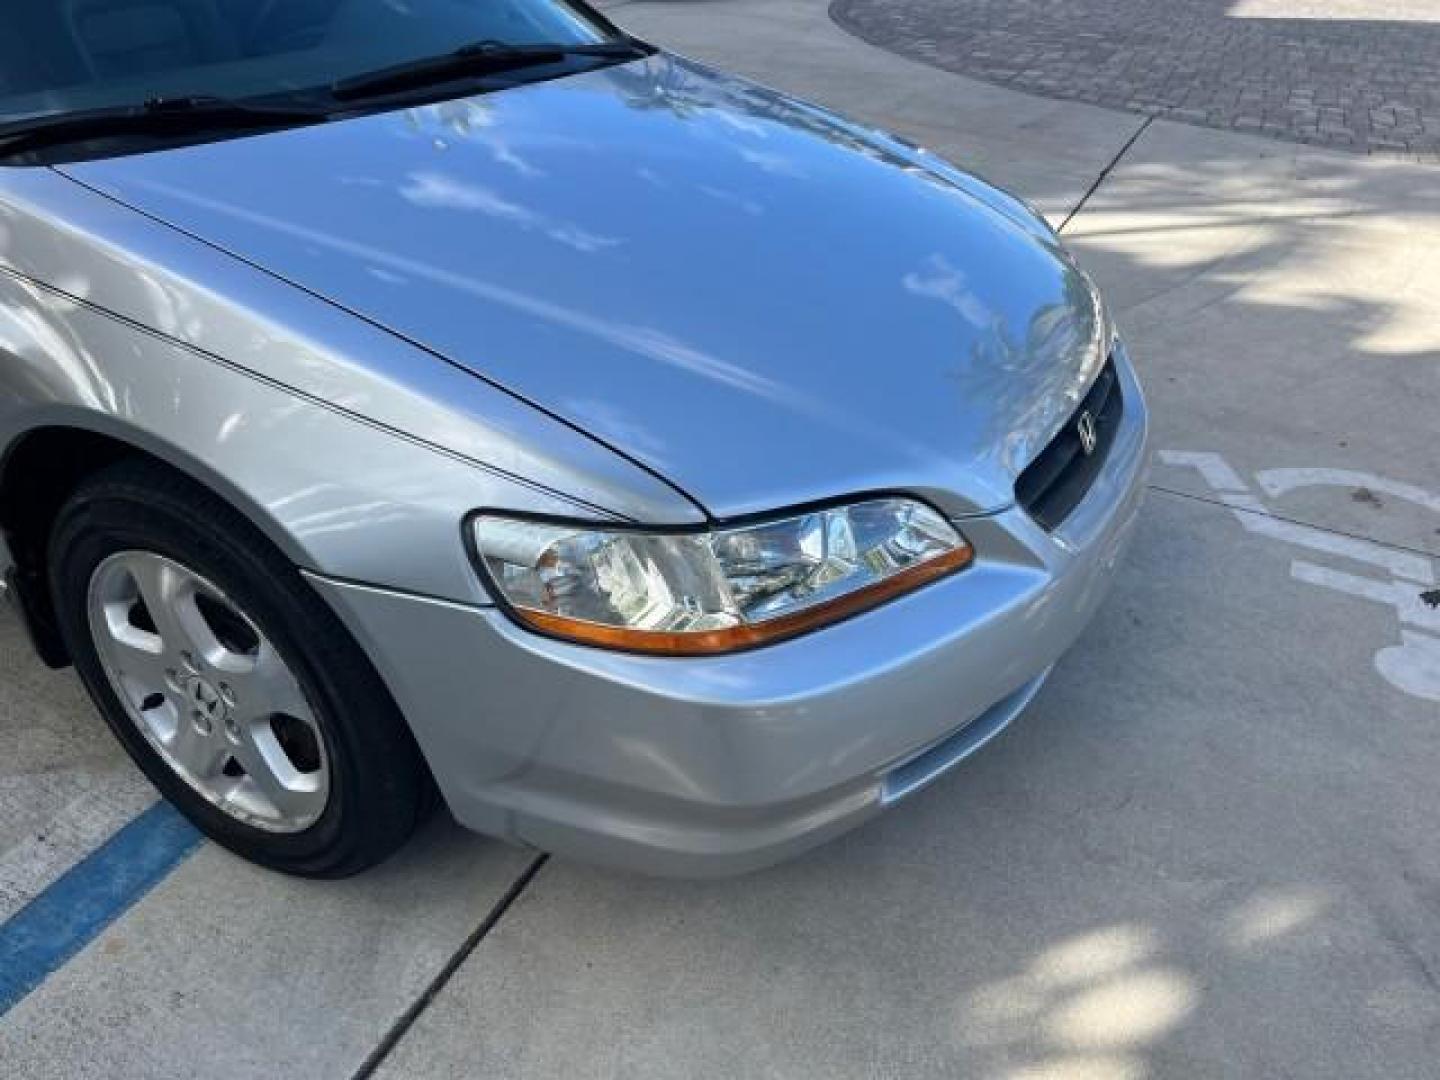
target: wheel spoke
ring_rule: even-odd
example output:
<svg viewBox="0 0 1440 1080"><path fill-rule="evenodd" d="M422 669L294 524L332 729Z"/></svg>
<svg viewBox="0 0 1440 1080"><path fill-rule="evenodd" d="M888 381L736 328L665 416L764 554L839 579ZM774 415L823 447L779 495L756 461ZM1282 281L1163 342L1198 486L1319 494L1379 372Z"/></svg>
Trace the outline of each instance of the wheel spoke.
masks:
<svg viewBox="0 0 1440 1080"><path fill-rule="evenodd" d="M180 569L167 561L138 553L126 560L125 568L133 580L158 635L166 649L174 654L195 649L192 622L203 622L194 606L193 586ZM193 611L194 619L186 618Z"/></svg>
<svg viewBox="0 0 1440 1080"><path fill-rule="evenodd" d="M235 748L235 755L257 792L273 809L278 816L295 819L315 815L326 797L318 774L302 774L292 765L267 724L256 724L242 732L241 744Z"/></svg>
<svg viewBox="0 0 1440 1080"><path fill-rule="evenodd" d="M247 658L233 651L220 640L197 604L197 597L205 587L199 579L171 562L138 554L127 562L127 568L166 648L176 653L187 652L220 670L244 669Z"/></svg>
<svg viewBox="0 0 1440 1080"><path fill-rule="evenodd" d="M127 682L125 688L139 703L151 694L160 693L171 697L177 689L173 679L174 668L170 658L157 648L148 647L150 643L139 640L135 637L118 637L114 639L117 646L112 655L112 665Z"/></svg>
<svg viewBox="0 0 1440 1080"><path fill-rule="evenodd" d="M231 749L219 733L205 734L198 730L190 717L182 713L171 736L163 744L174 761L187 771L192 779L198 781L211 780L220 774L226 761L231 755Z"/></svg>
<svg viewBox="0 0 1440 1080"><path fill-rule="evenodd" d="M310 707L293 675L273 645L263 638L254 655L246 658L246 670L229 673L228 687L233 691L236 715L242 722L261 721L281 713L313 724Z"/></svg>

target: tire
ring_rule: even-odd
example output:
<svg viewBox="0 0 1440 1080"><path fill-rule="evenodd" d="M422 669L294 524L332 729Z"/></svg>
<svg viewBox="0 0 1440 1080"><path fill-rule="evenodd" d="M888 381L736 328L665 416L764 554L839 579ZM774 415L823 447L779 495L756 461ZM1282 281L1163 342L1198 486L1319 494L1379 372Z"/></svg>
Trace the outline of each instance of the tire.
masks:
<svg viewBox="0 0 1440 1080"><path fill-rule="evenodd" d="M207 836L247 860L284 873L315 878L351 876L384 860L408 839L435 802L432 780L403 718L370 662L339 621L298 572L252 525L207 489L152 461L132 459L107 468L82 482L61 509L50 537L48 569L60 628L81 679L118 740L161 793ZM202 647L177 650L183 661L172 665L177 643L196 642ZM150 613L149 595L175 598L154 603L159 618Z"/></svg>

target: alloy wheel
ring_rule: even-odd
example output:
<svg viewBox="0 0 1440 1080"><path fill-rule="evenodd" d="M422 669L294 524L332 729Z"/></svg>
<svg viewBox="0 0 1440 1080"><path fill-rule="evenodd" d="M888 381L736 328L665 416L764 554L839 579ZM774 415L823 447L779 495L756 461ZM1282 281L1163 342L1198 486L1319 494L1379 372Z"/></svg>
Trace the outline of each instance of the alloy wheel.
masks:
<svg viewBox="0 0 1440 1080"><path fill-rule="evenodd" d="M330 764L321 728L296 676L275 647L235 603L202 575L156 553L134 550L113 554L98 565L90 579L87 605L90 629L106 676L136 728L177 776L221 811L241 822L267 832L294 833L307 829L322 816L330 795Z"/></svg>

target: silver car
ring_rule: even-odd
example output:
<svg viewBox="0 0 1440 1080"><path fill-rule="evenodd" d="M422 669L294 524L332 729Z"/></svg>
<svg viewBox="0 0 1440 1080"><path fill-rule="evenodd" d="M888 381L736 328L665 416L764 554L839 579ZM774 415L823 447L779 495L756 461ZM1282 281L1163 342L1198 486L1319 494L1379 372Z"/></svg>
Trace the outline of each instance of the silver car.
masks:
<svg viewBox="0 0 1440 1080"><path fill-rule="evenodd" d="M530 846L656 873L715 875L766 865L843 831L928 783L990 739L1024 708L1099 605L1135 516L1146 453L1146 412L1133 370L1096 291L1048 227L1023 204L910 143L643 44L576 0L60 0L12 7L0 49L0 565L42 659L75 667L116 736L158 788L207 834L248 859L295 874L340 877L394 851L439 801L469 828Z"/></svg>

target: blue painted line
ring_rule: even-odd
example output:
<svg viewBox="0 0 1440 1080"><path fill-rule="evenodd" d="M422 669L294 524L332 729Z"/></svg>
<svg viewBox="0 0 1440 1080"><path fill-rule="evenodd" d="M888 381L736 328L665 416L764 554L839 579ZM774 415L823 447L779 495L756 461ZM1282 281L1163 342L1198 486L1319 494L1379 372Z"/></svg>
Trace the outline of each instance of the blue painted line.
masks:
<svg viewBox="0 0 1440 1080"><path fill-rule="evenodd" d="M0 1017L13 1007L146 894L197 847L201 836L174 808L162 800L139 815L0 926Z"/></svg>

